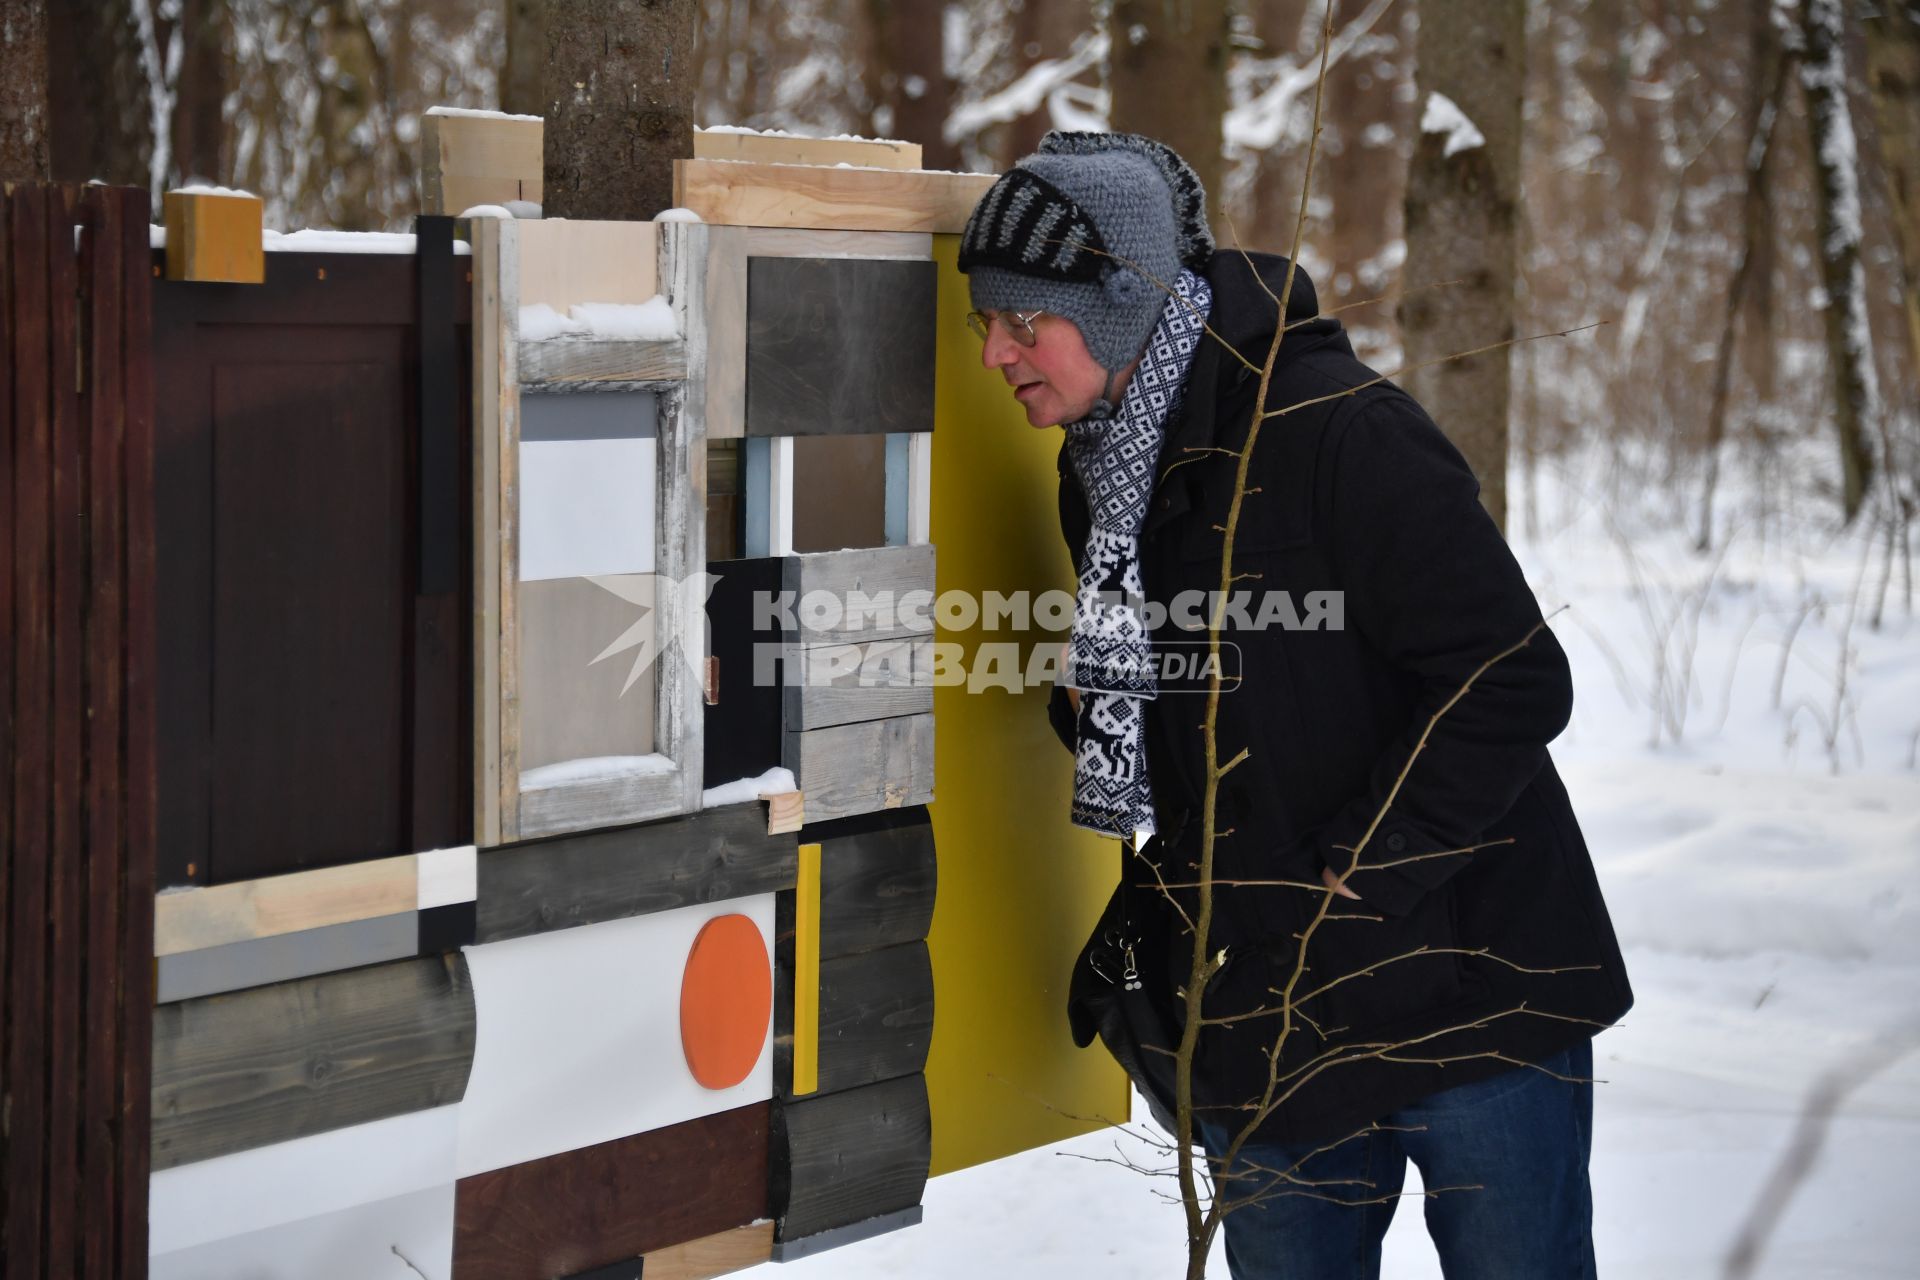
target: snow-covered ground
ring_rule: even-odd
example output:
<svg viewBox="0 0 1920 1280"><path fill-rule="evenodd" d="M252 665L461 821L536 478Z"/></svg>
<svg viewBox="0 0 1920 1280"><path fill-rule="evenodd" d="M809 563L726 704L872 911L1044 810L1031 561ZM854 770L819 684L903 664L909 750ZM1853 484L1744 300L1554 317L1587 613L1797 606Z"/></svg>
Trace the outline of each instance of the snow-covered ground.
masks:
<svg viewBox="0 0 1920 1280"><path fill-rule="evenodd" d="M1586 831L1630 965L1639 1004L1597 1043L1596 1228L1602 1273L1644 1280L1714 1278L1769 1185L1792 1188L1783 1210L1761 1214L1771 1230L1757 1275L1787 1280L1912 1276L1920 1262L1920 1004L1920 626L1907 616L1896 575L1879 630L1867 625L1883 562L1860 533L1834 534L1828 503L1761 502L1759 483L1728 477L1729 545L1717 555L1697 556L1670 487L1636 484L1610 459L1589 459L1542 474L1535 537L1522 510L1509 523L1543 605L1569 605L1554 625L1573 662L1578 691L1574 723L1554 750ZM1156 1278L1181 1274L1180 1213L1158 1197L1169 1184L1072 1155L1156 1161L1153 1150L1114 1131L936 1179L926 1189L924 1225L781 1268L787 1278ZM1403 1278L1438 1276L1415 1199L1403 1204L1388 1239L1386 1275Z"/></svg>

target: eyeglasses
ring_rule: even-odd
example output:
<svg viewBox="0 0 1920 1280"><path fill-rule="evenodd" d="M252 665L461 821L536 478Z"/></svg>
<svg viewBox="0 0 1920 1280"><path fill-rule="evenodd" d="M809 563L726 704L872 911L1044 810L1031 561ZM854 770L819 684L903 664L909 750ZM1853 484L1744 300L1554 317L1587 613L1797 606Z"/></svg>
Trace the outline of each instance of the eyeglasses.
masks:
<svg viewBox="0 0 1920 1280"><path fill-rule="evenodd" d="M992 321L997 318L1013 339L1021 346L1030 348L1036 345L1037 338L1031 324L1034 319L1046 313L1042 309L1025 313L1015 312L1000 312L994 313L975 311L968 313L966 318L969 329L984 343L988 338Z"/></svg>

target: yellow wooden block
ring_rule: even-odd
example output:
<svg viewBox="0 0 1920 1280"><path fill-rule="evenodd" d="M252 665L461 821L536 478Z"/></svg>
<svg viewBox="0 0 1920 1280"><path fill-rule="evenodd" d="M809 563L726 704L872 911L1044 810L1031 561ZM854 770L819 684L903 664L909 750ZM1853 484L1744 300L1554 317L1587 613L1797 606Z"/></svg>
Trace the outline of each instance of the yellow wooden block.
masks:
<svg viewBox="0 0 1920 1280"><path fill-rule="evenodd" d="M165 192L163 204L166 233L166 277L173 280L258 284L264 282L263 203L260 198L244 193L181 191Z"/></svg>
<svg viewBox="0 0 1920 1280"><path fill-rule="evenodd" d="M822 845L815 843L798 846L794 936L792 1093L796 1096L811 1094L818 1088L818 1073L820 974L820 914Z"/></svg>
<svg viewBox="0 0 1920 1280"><path fill-rule="evenodd" d="M542 203L544 166L544 121L539 117L433 108L421 118L422 157L421 208L423 213L455 215L482 204L500 205L515 199Z"/></svg>
<svg viewBox="0 0 1920 1280"><path fill-rule="evenodd" d="M694 159L742 160L781 164L841 165L902 170L919 169L922 162L922 146L901 140L815 138L792 135L696 130L694 136Z"/></svg>
<svg viewBox="0 0 1920 1280"><path fill-rule="evenodd" d="M1069 824L1072 761L1048 727L1048 687L970 692L963 683L935 686L937 800L931 808L941 878L929 939L938 1015L926 1072L933 1128L932 1173L949 1172L1129 1119L1130 1088L1125 1075L1101 1047L1075 1048L1066 1025L1065 994L1076 956L1118 879L1119 845ZM1074 575L1057 516L1059 430L1033 430L999 375L981 368L979 341L967 330L968 284L956 267L958 236L933 238L939 273L931 527L941 592L1074 590ZM1007 631L939 629L937 643L960 643L972 671L978 642L1009 640ZM1018 639L1058 647L1059 633L1038 633Z"/></svg>

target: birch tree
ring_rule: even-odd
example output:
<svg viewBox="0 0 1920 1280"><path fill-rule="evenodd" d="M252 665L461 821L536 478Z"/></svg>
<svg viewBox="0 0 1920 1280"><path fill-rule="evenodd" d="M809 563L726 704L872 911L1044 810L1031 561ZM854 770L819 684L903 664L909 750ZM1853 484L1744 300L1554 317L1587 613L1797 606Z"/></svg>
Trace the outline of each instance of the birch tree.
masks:
<svg viewBox="0 0 1920 1280"><path fill-rule="evenodd" d="M1844 517L1850 523L1862 507L1875 468L1869 433L1880 412L1878 381L1873 359L1861 249L1863 230L1857 142L1847 95L1845 28L1841 0L1805 0L1801 15L1805 49L1800 69L1816 175L1818 251L1827 298L1824 317L1834 415L1841 462L1841 499Z"/></svg>
<svg viewBox="0 0 1920 1280"><path fill-rule="evenodd" d="M1398 313L1407 363L1427 366L1407 379L1408 387L1462 452L1480 482L1482 503L1504 529L1511 353L1505 346L1470 358L1427 364L1450 352L1507 342L1516 332L1517 212L1521 148L1521 104L1525 67L1524 0L1457 0L1423 12L1416 47L1416 81L1422 126L1409 169L1405 208L1407 254L1403 280L1407 296Z"/></svg>

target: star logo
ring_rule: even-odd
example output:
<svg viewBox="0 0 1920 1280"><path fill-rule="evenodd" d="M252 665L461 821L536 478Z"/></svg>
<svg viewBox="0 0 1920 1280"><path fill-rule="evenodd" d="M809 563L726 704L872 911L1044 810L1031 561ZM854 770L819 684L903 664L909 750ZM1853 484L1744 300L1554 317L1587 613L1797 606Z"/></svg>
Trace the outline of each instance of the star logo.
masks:
<svg viewBox="0 0 1920 1280"><path fill-rule="evenodd" d="M623 697L659 657L663 630L671 630L674 619L702 613L719 576L700 571L682 580L659 574L628 574L590 577L589 581L639 609L639 617L589 662L591 666L632 649L634 657L621 691ZM679 646L681 659L696 678L702 671L701 645Z"/></svg>

